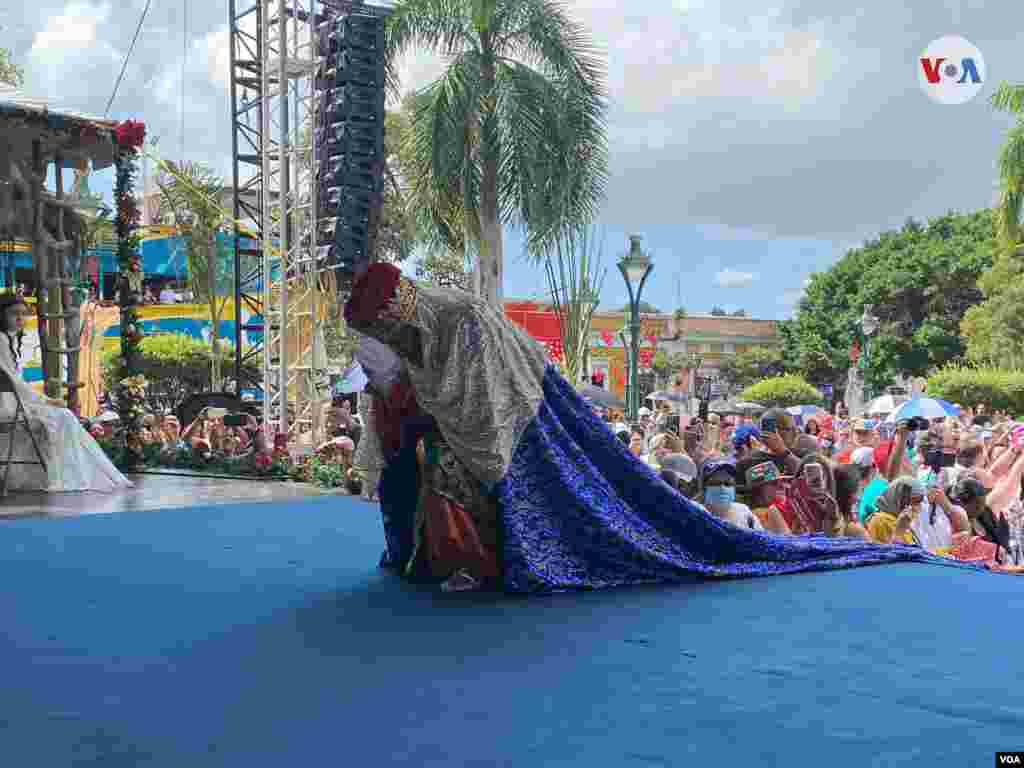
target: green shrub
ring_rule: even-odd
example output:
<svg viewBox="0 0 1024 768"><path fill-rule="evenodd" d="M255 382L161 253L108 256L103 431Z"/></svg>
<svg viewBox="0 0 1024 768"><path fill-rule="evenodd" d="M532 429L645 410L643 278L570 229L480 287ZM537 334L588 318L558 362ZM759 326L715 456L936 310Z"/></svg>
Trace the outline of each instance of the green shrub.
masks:
<svg viewBox="0 0 1024 768"><path fill-rule="evenodd" d="M753 402L769 407L789 407L799 405L813 405L822 403L822 395L818 389L799 376L793 375L784 375L764 379L748 387L740 393L739 400Z"/></svg>
<svg viewBox="0 0 1024 768"><path fill-rule="evenodd" d="M974 366L952 363L933 372L928 379L927 394L967 407L974 407L982 403L990 410L1003 410L1013 414L1024 414L1024 370L1003 369L990 366Z"/></svg>
<svg viewBox="0 0 1024 768"><path fill-rule="evenodd" d="M147 392L147 408L151 411L176 410L181 403L194 394L210 391L212 385L211 364L213 353L209 343L186 334L172 333L144 337L140 344L139 372L150 382ZM116 391L117 382L124 378L119 351L110 351L101 358L101 369L106 391ZM234 350L231 345L222 345L220 352L222 371L233 376ZM243 364L253 378L259 379L260 369L255 360L250 359Z"/></svg>

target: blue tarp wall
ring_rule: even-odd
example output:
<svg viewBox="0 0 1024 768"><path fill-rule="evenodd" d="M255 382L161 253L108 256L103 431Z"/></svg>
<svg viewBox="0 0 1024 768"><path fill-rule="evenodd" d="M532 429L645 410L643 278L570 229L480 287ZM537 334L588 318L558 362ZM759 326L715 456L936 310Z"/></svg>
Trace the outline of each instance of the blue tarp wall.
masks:
<svg viewBox="0 0 1024 768"><path fill-rule="evenodd" d="M141 241L142 263L143 271L146 277L163 277L178 280L187 280L187 254L182 238L177 236L147 238ZM218 233L217 239L222 261L218 276L218 292L227 293L233 292L233 259L234 235ZM0 242L0 280L5 281L11 268L22 269L32 269L32 252L16 252L4 251ZM87 256L98 256L101 274L109 274L117 272L115 245L109 244L87 251ZM243 256L243 277L247 277L257 266L255 258ZM252 240L243 237L242 246L251 246Z"/></svg>

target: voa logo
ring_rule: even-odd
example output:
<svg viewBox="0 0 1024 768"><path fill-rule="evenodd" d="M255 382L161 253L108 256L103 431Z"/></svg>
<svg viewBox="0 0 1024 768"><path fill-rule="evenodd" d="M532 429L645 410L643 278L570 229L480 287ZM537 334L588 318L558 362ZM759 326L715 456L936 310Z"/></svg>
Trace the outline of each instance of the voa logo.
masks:
<svg viewBox="0 0 1024 768"><path fill-rule="evenodd" d="M925 93L933 100L942 104L963 104L974 98L981 90L986 79L985 63L980 50L969 41L959 36L945 36L930 43L918 59L918 81Z"/></svg>

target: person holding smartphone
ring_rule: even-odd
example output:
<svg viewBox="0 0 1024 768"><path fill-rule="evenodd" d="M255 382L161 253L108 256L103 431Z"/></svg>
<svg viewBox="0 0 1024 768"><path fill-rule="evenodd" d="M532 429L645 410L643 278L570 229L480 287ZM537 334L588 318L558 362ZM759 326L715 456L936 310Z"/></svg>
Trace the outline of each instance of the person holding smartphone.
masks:
<svg viewBox="0 0 1024 768"><path fill-rule="evenodd" d="M912 524L920 513L926 496L926 490L923 483L915 478L901 477L893 481L885 492L876 500L875 510L866 520L866 527L871 539L881 544L900 543L913 545L917 543L912 532Z"/></svg>

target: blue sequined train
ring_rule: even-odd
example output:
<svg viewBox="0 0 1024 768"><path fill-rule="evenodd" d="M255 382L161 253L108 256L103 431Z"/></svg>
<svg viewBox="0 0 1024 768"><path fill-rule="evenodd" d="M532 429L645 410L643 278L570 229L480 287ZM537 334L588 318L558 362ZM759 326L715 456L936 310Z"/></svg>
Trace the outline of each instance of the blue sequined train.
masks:
<svg viewBox="0 0 1024 768"><path fill-rule="evenodd" d="M638 461L606 427L554 367L548 367L543 383L545 396L535 419L522 436L505 477L494 489L502 525L503 588L508 593L540 593L693 580L694 576L742 577L837 569L894 562L917 562L975 568L908 545L887 545L821 536L784 537L730 526L669 488L645 463ZM407 447L381 478L381 497L389 556L402 563L410 553L415 490L415 455Z"/></svg>

